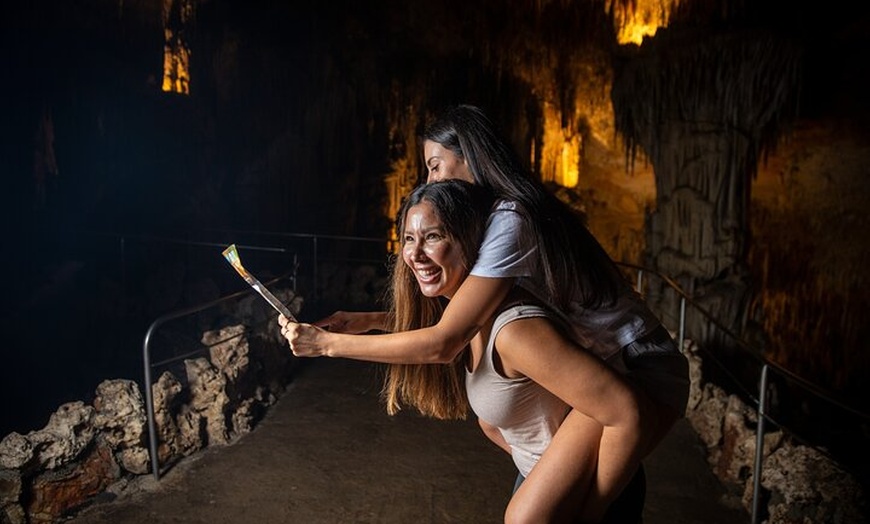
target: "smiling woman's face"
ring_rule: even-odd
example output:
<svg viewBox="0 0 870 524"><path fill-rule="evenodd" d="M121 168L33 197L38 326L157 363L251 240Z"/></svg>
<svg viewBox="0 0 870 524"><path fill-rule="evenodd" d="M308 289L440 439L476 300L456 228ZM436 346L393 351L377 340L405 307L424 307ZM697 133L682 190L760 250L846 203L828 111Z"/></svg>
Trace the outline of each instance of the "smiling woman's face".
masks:
<svg viewBox="0 0 870 524"><path fill-rule="evenodd" d="M450 179L460 179L474 184L474 178L468 167L466 162L449 149L444 147L440 144L431 140L424 141L424 156L427 172L427 183Z"/></svg>
<svg viewBox="0 0 870 524"><path fill-rule="evenodd" d="M458 289L468 272L461 247L445 230L441 220L431 203L425 200L409 208L405 218L402 245L402 255L404 263L409 267L415 276L422 293L428 297L444 296L450 298Z"/></svg>

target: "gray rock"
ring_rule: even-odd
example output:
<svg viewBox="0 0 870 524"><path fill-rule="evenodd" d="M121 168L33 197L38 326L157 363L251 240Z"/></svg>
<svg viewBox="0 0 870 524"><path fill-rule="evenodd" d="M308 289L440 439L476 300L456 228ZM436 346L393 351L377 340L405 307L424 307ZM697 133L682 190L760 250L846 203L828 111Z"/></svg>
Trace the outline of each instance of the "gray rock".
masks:
<svg viewBox="0 0 870 524"><path fill-rule="evenodd" d="M95 411L93 407L88 405L81 401L77 401L61 405L56 412L52 414L47 425L43 429L28 433L27 438L32 443L35 453L36 462L40 468L53 469L68 463L77 457L94 440L95 430L93 423Z"/></svg>
<svg viewBox="0 0 870 524"><path fill-rule="evenodd" d="M0 468L11 469L20 469L33 459L34 455L33 445L26 437L16 432L12 432L5 437L0 443Z"/></svg>

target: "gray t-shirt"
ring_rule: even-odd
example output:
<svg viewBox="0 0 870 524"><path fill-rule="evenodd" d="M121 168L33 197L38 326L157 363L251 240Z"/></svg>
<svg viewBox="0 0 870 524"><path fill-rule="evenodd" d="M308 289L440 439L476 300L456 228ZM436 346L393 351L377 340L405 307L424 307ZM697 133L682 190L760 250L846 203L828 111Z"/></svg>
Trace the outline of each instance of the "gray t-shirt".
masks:
<svg viewBox="0 0 870 524"><path fill-rule="evenodd" d="M680 413L684 411L688 394L688 363L641 296L626 283L616 302L612 305L595 309L585 309L575 300L564 312L549 303L539 264L536 241L530 233L530 226L516 210L516 203L502 201L490 215L476 264L471 271L472 275L494 278L517 278L517 284L553 310L550 316L569 326L572 339L587 350L603 359L614 369L641 385L652 398L659 402L670 406ZM641 363L640 359L647 356L654 357ZM664 337L655 334L663 332Z"/></svg>
<svg viewBox="0 0 870 524"><path fill-rule="evenodd" d="M489 216L485 233L476 262L470 273L476 276L494 278L518 278L518 284L544 303L548 303L546 289L539 266L536 239L530 234L529 226L516 209L515 202L501 201ZM584 347L605 360L611 361L622 348L654 330L661 324L639 295L627 284L614 305L593 310L582 308L574 301L566 311L558 311L570 325L575 340Z"/></svg>

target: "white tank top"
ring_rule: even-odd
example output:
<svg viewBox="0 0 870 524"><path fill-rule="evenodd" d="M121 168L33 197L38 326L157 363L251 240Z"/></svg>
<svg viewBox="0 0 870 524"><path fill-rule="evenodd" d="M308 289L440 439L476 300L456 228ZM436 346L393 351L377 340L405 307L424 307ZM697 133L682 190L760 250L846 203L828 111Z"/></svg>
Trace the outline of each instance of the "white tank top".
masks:
<svg viewBox="0 0 870 524"><path fill-rule="evenodd" d="M505 377L495 370L493 359L493 347L497 334L503 326L517 319L536 317L547 317L559 322L550 311L535 305L513 305L498 314L493 324L490 337L485 346L484 353L474 372L466 372L466 389L471 408L480 419L498 428L510 446L513 460L522 475L527 476L548 446L560 425L570 410L570 406L541 386L527 377L515 379ZM529 351L536 350L530 346Z"/></svg>

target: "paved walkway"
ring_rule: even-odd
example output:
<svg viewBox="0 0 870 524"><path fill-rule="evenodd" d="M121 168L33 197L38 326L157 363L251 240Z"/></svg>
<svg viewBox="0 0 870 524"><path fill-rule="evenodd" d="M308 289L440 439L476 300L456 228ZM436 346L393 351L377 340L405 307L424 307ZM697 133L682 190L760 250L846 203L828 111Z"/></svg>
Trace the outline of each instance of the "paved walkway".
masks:
<svg viewBox="0 0 870 524"><path fill-rule="evenodd" d="M107 495L68 521L78 524L245 523L356 524L499 523L516 474L509 458L483 437L475 422L443 422L421 418L410 412L389 418L378 401L380 378L375 366L347 360L316 359L305 361L293 383L254 431L227 446L208 449L179 463L156 482L151 475L136 478L113 501ZM700 442L688 422L682 420L645 465L648 482L645 524L731 524L751 521L749 515L735 504L708 468Z"/></svg>

